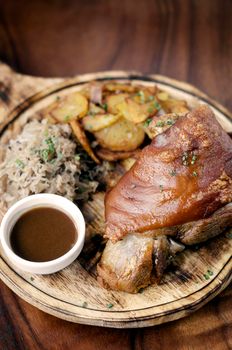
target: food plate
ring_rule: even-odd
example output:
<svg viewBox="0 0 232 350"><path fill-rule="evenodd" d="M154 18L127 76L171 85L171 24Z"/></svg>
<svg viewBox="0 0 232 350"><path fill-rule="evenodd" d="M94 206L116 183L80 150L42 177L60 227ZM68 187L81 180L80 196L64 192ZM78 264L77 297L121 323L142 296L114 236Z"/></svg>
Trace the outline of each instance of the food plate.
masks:
<svg viewBox="0 0 232 350"><path fill-rule="evenodd" d="M43 276L25 273L12 266L5 256L1 252L0 265L0 278L17 294L29 303L50 314L69 321L86 324L119 328L130 328L150 326L163 323L183 317L198 309L222 291L232 281L232 247L231 232L226 233L208 242L204 246L191 248L183 252L176 258L174 266L165 275L160 285L151 285L138 294L130 294L123 292L109 291L101 287L96 280L94 269L89 269L90 262L83 256L62 271L51 275ZM25 100L12 111L2 126L0 141L0 146L7 142L12 137L18 133L28 120L33 118L37 111L51 103L57 94L61 95L81 89L85 83L94 80L102 81L107 80L130 81L134 84L151 85L157 85L174 97L186 100L191 108L201 103L207 103L213 110L217 118L227 132L232 132L232 125L231 114L222 106L214 101L191 85L156 75L144 76L138 73L124 72L107 72L78 76L69 80L65 80L46 89ZM103 203L104 193L99 192L84 206L84 214L88 222L88 239L92 233L100 231L102 227L104 207ZM98 245L98 241L88 241L92 244Z"/></svg>

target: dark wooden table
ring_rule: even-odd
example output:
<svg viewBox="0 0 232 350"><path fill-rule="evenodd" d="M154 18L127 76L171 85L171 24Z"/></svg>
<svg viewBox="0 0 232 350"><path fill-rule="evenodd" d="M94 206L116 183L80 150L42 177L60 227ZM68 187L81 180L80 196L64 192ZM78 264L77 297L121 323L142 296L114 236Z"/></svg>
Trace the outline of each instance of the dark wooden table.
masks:
<svg viewBox="0 0 232 350"><path fill-rule="evenodd" d="M192 83L232 110L232 5L231 0L210 0L194 1L182 0L136 1L130 0L118 1L110 0L66 1L62 0L44 1L22 1L0 0L0 58L21 73L43 76L69 76L80 73L114 69L123 69L162 74ZM23 301L10 291L4 284L0 282L0 350L83 349L121 349L208 349L217 350L232 349L232 286L203 308L187 318L167 324L146 329L124 330L109 329L72 324L47 315Z"/></svg>

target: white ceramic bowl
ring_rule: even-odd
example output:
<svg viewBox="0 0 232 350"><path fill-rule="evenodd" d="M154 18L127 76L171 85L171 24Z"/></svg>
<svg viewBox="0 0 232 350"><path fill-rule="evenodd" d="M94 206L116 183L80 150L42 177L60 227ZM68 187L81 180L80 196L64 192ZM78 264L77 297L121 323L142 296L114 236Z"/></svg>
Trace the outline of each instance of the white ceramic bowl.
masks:
<svg viewBox="0 0 232 350"><path fill-rule="evenodd" d="M64 268L73 262L78 256L83 248L85 237L85 220L79 208L71 201L63 197L52 194L38 194L29 196L15 203L6 213L2 221L0 229L0 242L3 250L9 261L18 268L25 271L38 274L48 274L56 272ZM78 233L77 240L73 247L69 251L59 258L45 262L32 262L24 259L15 254L12 249L10 243L10 235L13 227L18 219L26 212L37 207L50 207L64 212L73 222Z"/></svg>

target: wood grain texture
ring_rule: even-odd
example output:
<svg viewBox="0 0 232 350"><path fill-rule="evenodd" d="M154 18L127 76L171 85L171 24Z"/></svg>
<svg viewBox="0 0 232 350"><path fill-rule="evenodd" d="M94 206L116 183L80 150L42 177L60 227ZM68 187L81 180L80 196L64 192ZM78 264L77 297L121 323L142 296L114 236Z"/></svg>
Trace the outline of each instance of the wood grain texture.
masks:
<svg viewBox="0 0 232 350"><path fill-rule="evenodd" d="M0 58L12 65L19 71L36 75L53 76L69 75L91 71L110 69L136 69L144 72L159 73L190 82L194 84L232 110L231 94L232 62L232 12L230 0L177 1L167 0L139 2L134 5L133 1L126 0L123 4L115 1L66 1L9 1L0 0ZM232 349L232 298L231 287L203 308L187 318L164 325L142 330L116 330L72 324L45 314L19 299L6 287L1 283L0 309L1 313L0 338L0 348L7 349L114 349Z"/></svg>
<svg viewBox="0 0 232 350"><path fill-rule="evenodd" d="M232 340L231 336L232 330L231 304L232 292L228 290L223 293L212 302L185 319L173 322L160 326L136 330L123 330L102 328L75 324L58 319L46 314L23 301L19 298L4 285L2 283L1 290L1 319L0 336L2 349L7 350L22 350L26 349L39 350L43 349L54 350L74 350L78 349L91 350L95 349L100 350L104 349L108 350L124 350L131 349L142 350L185 349L200 349L198 350L213 349L227 350L232 348Z"/></svg>

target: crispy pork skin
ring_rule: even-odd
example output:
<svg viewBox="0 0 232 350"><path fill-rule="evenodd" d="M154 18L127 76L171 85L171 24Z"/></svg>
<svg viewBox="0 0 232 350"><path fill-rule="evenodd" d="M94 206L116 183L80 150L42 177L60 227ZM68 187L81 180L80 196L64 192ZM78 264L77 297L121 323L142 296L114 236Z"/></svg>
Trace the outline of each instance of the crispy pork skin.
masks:
<svg viewBox="0 0 232 350"><path fill-rule="evenodd" d="M123 176L115 187L106 195L105 204L106 230L106 237L115 242L131 232L139 232L173 226L209 217L216 210L232 201L232 141L217 121L211 109L206 106L200 106L183 117L179 118L177 122L168 130L154 138L149 146L145 147L133 167Z"/></svg>

